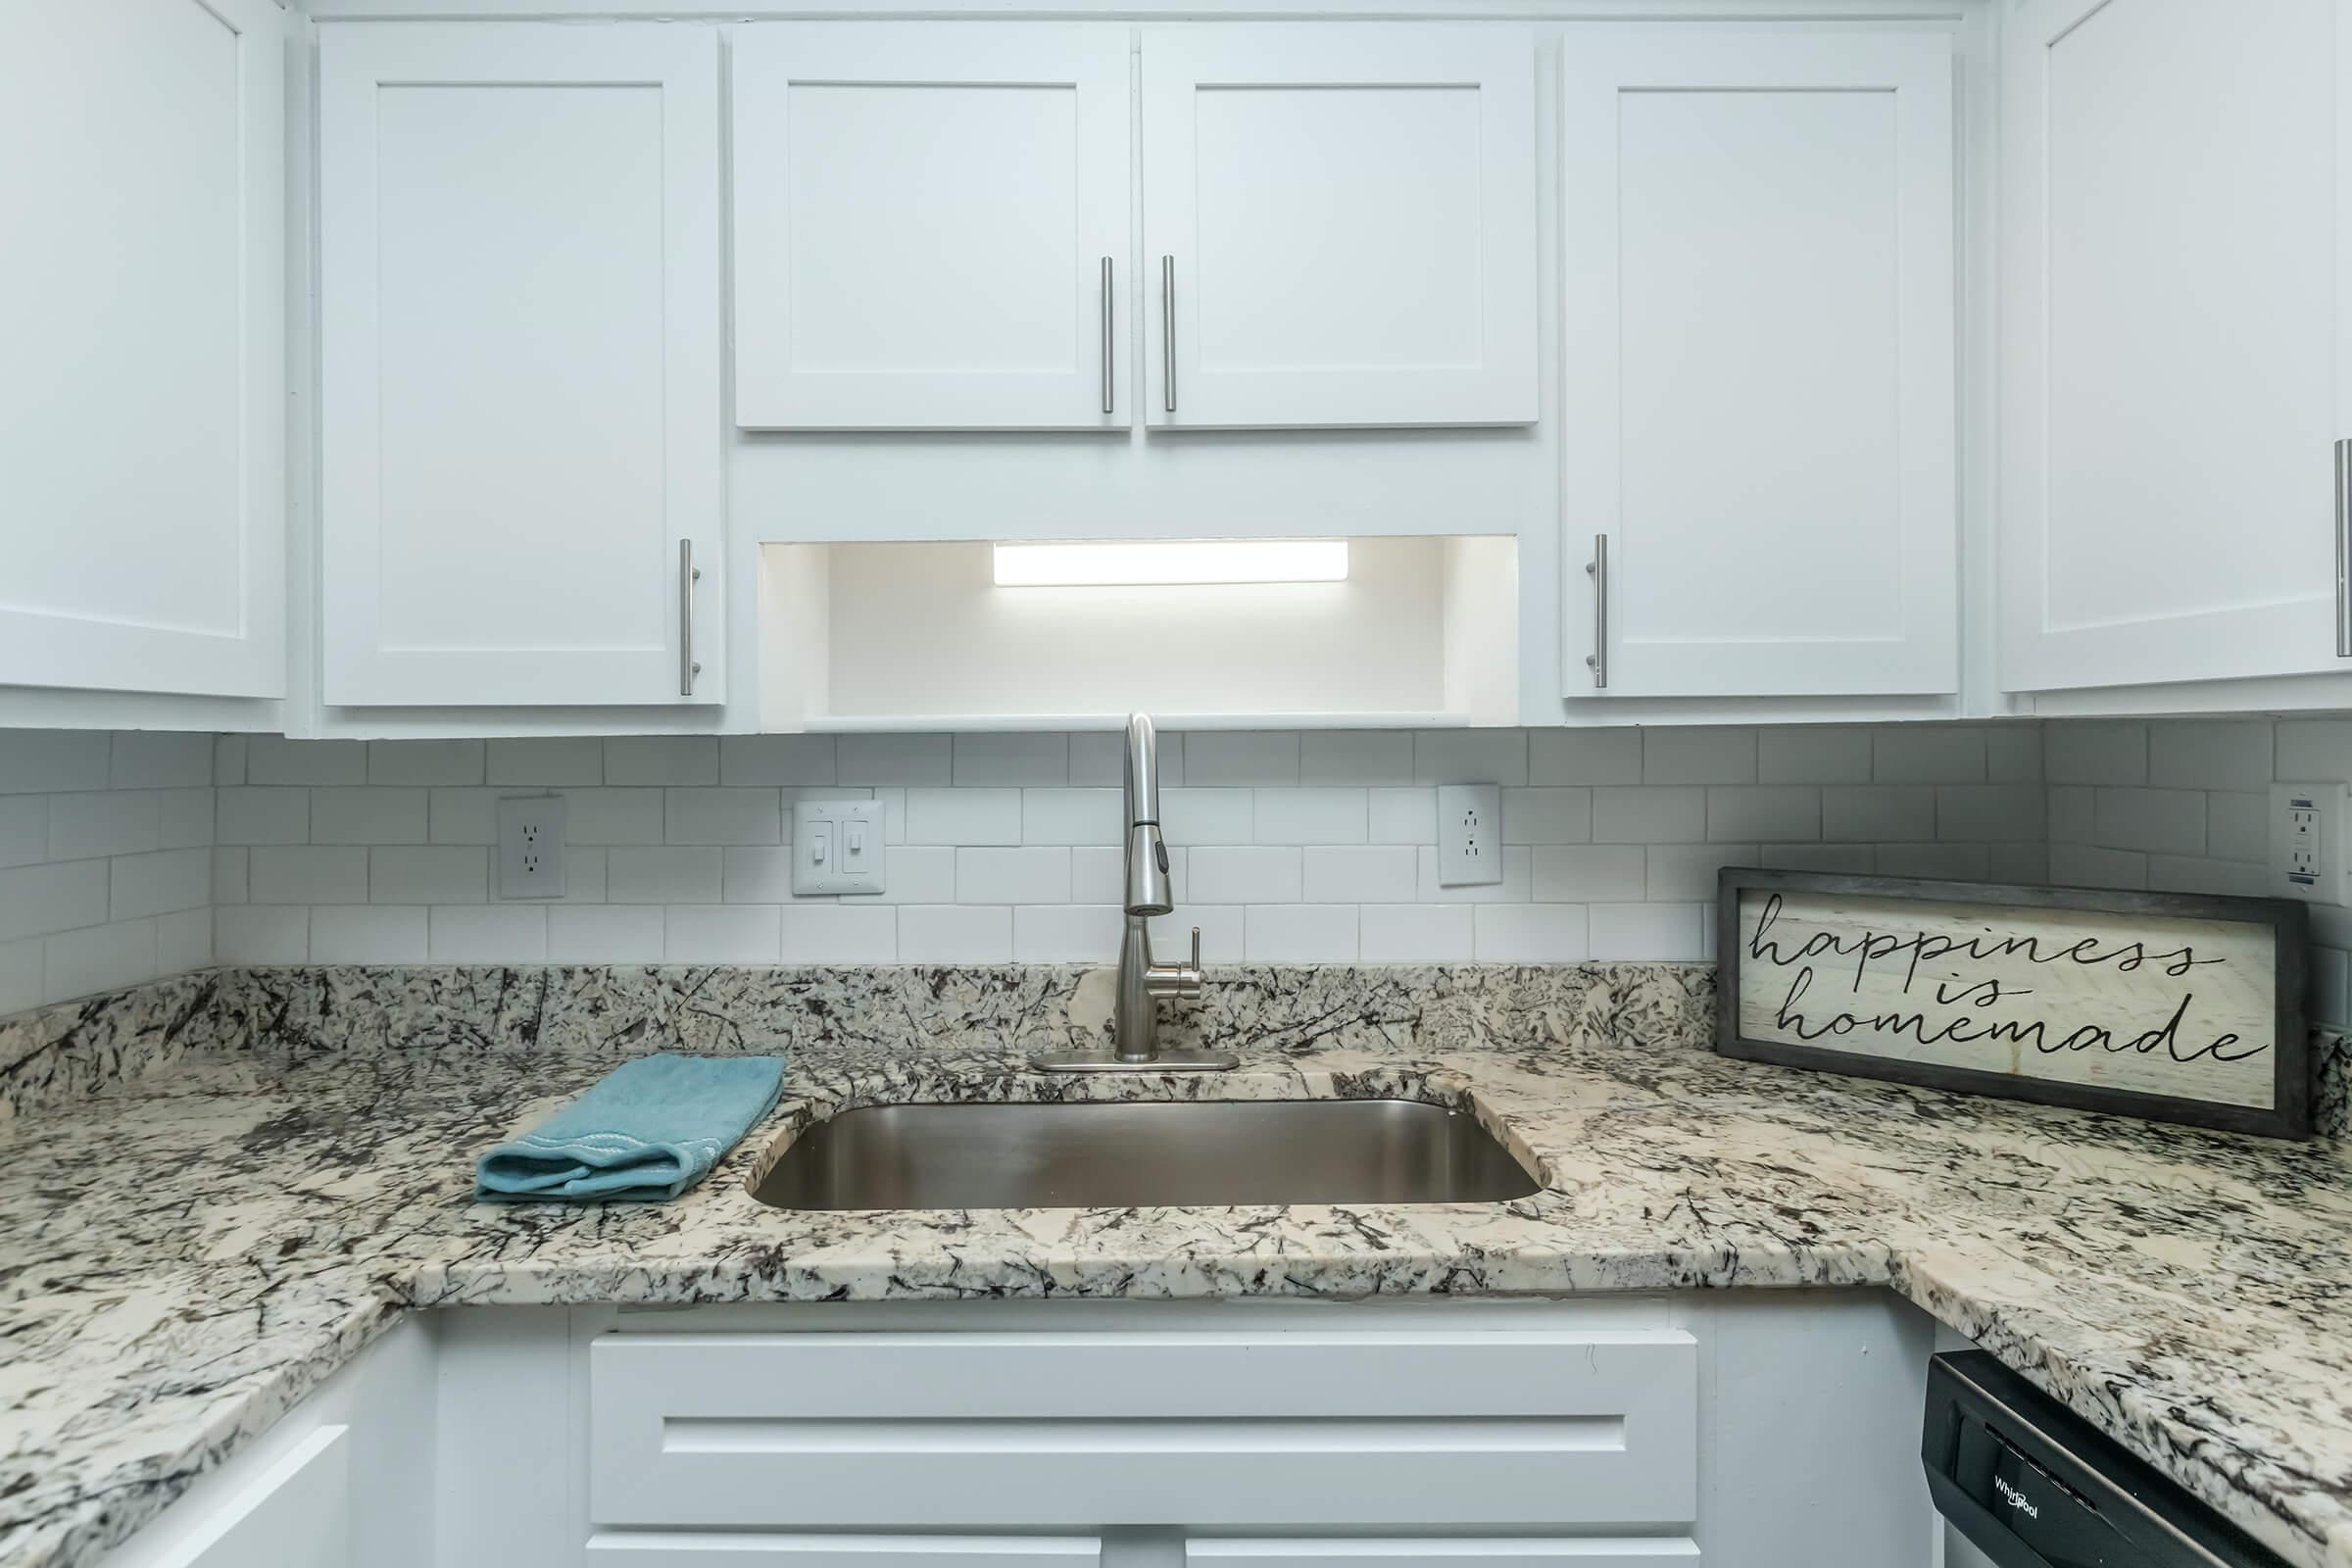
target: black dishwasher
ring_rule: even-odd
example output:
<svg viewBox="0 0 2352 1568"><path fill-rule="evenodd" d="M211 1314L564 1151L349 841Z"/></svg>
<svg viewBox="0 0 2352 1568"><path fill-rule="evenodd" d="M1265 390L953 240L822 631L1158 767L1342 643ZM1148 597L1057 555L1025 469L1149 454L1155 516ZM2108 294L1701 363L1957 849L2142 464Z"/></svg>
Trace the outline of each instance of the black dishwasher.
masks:
<svg viewBox="0 0 2352 1568"><path fill-rule="evenodd" d="M2287 1568L2280 1559L1983 1350L1935 1354L1930 1364L1922 1452L1936 1505L1999 1568Z"/></svg>

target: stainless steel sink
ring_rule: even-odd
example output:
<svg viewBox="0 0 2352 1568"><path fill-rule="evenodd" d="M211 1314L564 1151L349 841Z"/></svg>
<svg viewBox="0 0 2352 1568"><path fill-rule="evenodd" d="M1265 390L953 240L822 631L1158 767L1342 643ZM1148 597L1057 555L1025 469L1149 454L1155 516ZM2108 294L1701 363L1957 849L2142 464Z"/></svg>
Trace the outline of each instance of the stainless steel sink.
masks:
<svg viewBox="0 0 2352 1568"><path fill-rule="evenodd" d="M1359 1101L906 1104L856 1108L804 1131L752 1196L776 1207L818 1210L1331 1203L1495 1202L1532 1195L1540 1186L1471 1116L1436 1105L1394 1100Z"/></svg>

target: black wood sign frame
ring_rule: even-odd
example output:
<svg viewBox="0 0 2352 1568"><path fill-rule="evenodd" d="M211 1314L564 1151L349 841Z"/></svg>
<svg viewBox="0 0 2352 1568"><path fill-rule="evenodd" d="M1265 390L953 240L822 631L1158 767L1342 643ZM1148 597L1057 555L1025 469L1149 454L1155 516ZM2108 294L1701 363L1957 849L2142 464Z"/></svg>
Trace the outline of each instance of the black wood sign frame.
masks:
<svg viewBox="0 0 2352 1568"><path fill-rule="evenodd" d="M2157 893L1727 867L1720 870L1717 920L1718 997L1717 1053L1738 1058L2281 1138L2304 1138L2311 1133L2314 1059L2303 1010L2308 911L2296 901L2231 896ZM1889 1057L1785 1042L1745 1038L1740 1033L1740 995L1744 958L1740 913L1743 894L1774 892L1980 906L2059 914L2071 910L2226 922L2266 929L2273 945L2276 1014L2274 1100L2267 1108Z"/></svg>

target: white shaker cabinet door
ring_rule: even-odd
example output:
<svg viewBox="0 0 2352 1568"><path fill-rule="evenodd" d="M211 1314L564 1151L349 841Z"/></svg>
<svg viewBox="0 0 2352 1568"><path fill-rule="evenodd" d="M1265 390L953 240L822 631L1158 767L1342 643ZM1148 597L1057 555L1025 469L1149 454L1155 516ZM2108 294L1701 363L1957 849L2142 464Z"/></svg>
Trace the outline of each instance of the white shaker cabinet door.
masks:
<svg viewBox="0 0 2352 1568"><path fill-rule="evenodd" d="M2029 0L2004 17L2002 679L2011 690L2104 686L2352 669L2352 644L2340 643L2332 449L2347 434L2344 280L2352 259L2345 182L2352 177L2352 122L2341 105L2352 69L2344 0L2268 0L2248 6L2190 0Z"/></svg>
<svg viewBox="0 0 2352 1568"><path fill-rule="evenodd" d="M1129 30L1123 25L785 23L743 25L734 32L732 75L736 421L746 428L1126 428L1132 421L1130 82Z"/></svg>
<svg viewBox="0 0 2352 1568"><path fill-rule="evenodd" d="M1563 690L1571 698L1947 693L1957 688L1954 183L1950 40L1930 34L1695 32L1577 34L1565 42L1562 67L1563 382Z"/></svg>
<svg viewBox="0 0 2352 1568"><path fill-rule="evenodd" d="M272 0L114 0L0 7L0 683L275 698L284 692L284 18Z"/></svg>
<svg viewBox="0 0 2352 1568"><path fill-rule="evenodd" d="M324 700L330 704L669 704L722 700L718 42L711 29L678 24L327 24L320 27L321 416Z"/></svg>
<svg viewBox="0 0 2352 1568"><path fill-rule="evenodd" d="M1149 28L1142 43L1147 413L1151 424L1171 427L1509 424L1537 418L1537 216L1533 36L1518 26L1393 24L1287 25L1253 24Z"/></svg>

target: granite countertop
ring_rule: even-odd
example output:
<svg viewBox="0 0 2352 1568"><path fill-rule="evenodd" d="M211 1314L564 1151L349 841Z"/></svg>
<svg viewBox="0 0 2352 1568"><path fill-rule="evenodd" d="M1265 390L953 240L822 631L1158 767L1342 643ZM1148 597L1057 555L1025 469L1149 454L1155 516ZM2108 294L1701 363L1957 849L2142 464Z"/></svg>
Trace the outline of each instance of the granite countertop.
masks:
<svg viewBox="0 0 2352 1568"><path fill-rule="evenodd" d="M247 978L235 1003L257 1044L168 1054L0 1131L0 1568L88 1564L312 1389L406 1310L451 1304L946 1298L1554 1293L1746 1286L1887 1286L1971 1336L2298 1565L2352 1566L2352 1338L2339 1326L2352 1268L2352 1168L2340 1144L2288 1145L1730 1061L1704 1051L1705 969L1596 967L1451 992L1410 980L1252 977L1257 1012L1235 1005L1197 1026L1246 1060L1232 1075L1050 1078L1023 1071L1041 982L911 980L853 998L833 979L766 979L752 1019L709 978L653 975L660 1002L621 999L612 983L396 982L361 975ZM771 1211L745 1192L788 1131L852 1103L913 1099L1290 1098L1382 1094L1468 1106L1544 1178L1544 1192L1507 1204L835 1213ZM702 1049L757 1049L764 1032L792 1052L786 1101L705 1186L671 1205L578 1208L472 1204L472 1154L635 1052L681 1039Z"/></svg>

